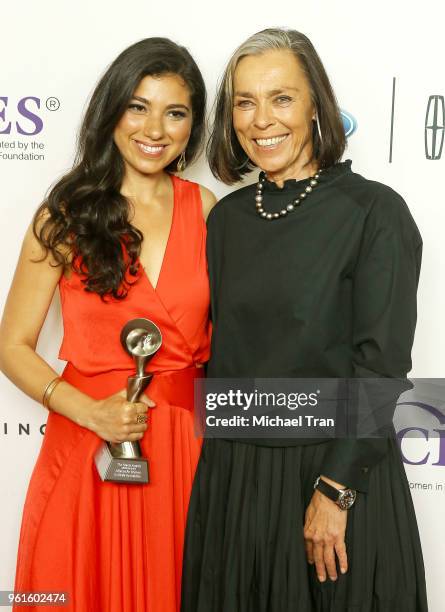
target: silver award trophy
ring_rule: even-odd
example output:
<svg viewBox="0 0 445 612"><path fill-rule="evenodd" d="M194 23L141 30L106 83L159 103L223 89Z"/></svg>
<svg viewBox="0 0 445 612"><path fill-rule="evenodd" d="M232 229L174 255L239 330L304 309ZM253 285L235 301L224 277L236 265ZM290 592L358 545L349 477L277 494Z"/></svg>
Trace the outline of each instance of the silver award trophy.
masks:
<svg viewBox="0 0 445 612"><path fill-rule="evenodd" d="M128 377L127 382L127 401L132 402L137 401L150 382L153 375L144 372L148 362L159 349L162 343L162 336L160 330L152 321L142 318L130 320L122 329L120 337L124 349L134 358L136 366L136 374ZM95 462L100 476L103 481L144 484L149 482L148 461L142 454L139 441L127 442L120 443L105 442L99 448L95 456Z"/></svg>

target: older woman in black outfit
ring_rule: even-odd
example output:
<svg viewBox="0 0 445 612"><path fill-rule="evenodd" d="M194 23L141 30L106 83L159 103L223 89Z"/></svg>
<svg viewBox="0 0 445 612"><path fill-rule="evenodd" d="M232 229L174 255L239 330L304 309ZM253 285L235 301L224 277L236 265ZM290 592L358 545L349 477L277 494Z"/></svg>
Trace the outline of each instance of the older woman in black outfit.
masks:
<svg viewBox="0 0 445 612"><path fill-rule="evenodd" d="M252 36L238 48L229 62L218 95L215 123L208 150L213 174L230 185L254 168L262 169L258 183L239 189L226 197L213 209L208 222L208 252L214 328L209 377L347 378L405 377L411 366L410 356L416 320L416 296L422 245L420 234L403 199L387 186L366 179L352 171L350 162L339 162L346 144L338 107L323 65L308 38L294 30L269 29ZM394 437L361 439L309 440L205 440L190 502L184 563L182 612L425 612L427 608L424 569L416 519L401 456Z"/></svg>

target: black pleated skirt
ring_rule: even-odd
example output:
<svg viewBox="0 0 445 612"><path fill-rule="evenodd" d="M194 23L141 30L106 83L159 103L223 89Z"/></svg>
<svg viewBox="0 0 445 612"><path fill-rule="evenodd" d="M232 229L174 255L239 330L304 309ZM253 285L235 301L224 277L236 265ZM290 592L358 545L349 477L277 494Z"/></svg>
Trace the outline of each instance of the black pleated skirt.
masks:
<svg viewBox="0 0 445 612"><path fill-rule="evenodd" d="M318 475L327 444L271 448L233 441L205 440L194 483L189 511L184 555L182 612L427 612L427 603L423 559L413 504L399 449L395 440L389 440L390 452L372 469L368 493L358 495L355 505L349 510L346 536L349 570L335 581L318 582L314 567L306 562L303 533L305 511L313 493L313 482Z"/></svg>

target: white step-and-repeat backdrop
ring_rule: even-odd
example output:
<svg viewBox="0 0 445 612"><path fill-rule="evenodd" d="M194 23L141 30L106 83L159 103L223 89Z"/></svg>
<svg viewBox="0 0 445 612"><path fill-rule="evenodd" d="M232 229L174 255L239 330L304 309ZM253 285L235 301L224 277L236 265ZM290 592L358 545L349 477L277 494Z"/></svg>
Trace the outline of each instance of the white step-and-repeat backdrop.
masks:
<svg viewBox="0 0 445 612"><path fill-rule="evenodd" d="M288 26L303 31L312 39L328 70L342 108L354 126L347 154L353 161L353 170L388 184L404 196L425 239L423 263L419 292L419 319L413 355L413 377L442 377L445 370L445 252L443 235L445 224L444 179L445 175L444 116L445 85L443 27L445 12L442 3L429 0L420 3L335 1L299 2L294 0L243 2L233 0L211 3L202 0L155 2L76 1L26 2L3 2L1 11L0 126L0 205L1 223L0 256L1 267L0 304L4 304L25 229L49 185L71 166L77 130L87 97L107 64L126 46L149 35L166 36L188 47L202 69L212 102L219 76L231 51L251 33L270 26ZM46 414L43 408L23 395L1 375L0 384L0 590L12 590L21 511L27 484L41 441ZM401 443L420 527L427 574L430 611L443 611L443 561L445 554L445 423L431 414L428 427L416 438ZM39 342L39 352L60 370L64 365L56 359L62 330L59 303L56 295ZM212 177L203 158L187 174L222 196L230 190Z"/></svg>

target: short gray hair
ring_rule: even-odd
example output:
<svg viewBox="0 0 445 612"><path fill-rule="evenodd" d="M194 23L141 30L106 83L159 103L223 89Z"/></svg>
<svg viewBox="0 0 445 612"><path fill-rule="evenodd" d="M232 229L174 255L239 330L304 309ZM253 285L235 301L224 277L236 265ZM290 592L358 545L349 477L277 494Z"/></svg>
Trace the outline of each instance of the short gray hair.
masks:
<svg viewBox="0 0 445 612"><path fill-rule="evenodd" d="M340 160L346 145L346 140L337 101L325 69L311 41L303 34L295 30L279 28L271 28L258 32L251 36L236 49L229 61L219 86L215 108L215 118L207 149L210 168L215 176L230 185L240 180L244 174L252 171L254 167L241 147L234 131L232 119L234 91L233 93L233 83L235 71L240 61L246 56L259 55L271 50L287 50L293 53L307 77L320 128L321 138L315 124L313 131L313 141L314 157L318 162L320 167L327 167Z"/></svg>

